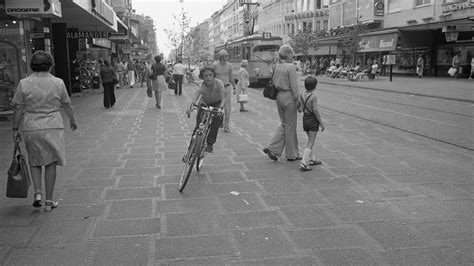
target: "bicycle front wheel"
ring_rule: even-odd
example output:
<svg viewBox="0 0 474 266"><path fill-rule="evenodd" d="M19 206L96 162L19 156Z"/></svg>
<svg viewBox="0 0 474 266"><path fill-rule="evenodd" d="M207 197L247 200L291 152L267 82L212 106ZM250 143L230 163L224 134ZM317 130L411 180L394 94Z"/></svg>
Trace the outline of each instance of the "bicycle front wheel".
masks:
<svg viewBox="0 0 474 266"><path fill-rule="evenodd" d="M181 176L179 187L179 191L182 192L188 181L192 170L195 163L197 159L200 155L201 151L202 136L198 135L195 139L193 139L188 152L190 153L190 155L184 163L185 163Z"/></svg>

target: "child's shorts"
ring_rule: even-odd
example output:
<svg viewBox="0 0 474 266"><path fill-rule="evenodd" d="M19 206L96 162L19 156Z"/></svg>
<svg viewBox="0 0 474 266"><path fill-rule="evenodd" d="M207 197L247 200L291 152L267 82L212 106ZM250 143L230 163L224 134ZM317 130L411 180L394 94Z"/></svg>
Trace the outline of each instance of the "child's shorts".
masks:
<svg viewBox="0 0 474 266"><path fill-rule="evenodd" d="M319 131L319 123L314 114L312 113L304 113L303 116L303 129L305 132L312 131Z"/></svg>

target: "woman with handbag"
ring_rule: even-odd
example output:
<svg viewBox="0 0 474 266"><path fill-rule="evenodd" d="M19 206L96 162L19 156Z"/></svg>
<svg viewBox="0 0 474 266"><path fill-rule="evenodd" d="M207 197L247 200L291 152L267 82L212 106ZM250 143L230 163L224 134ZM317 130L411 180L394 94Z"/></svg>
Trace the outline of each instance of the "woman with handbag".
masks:
<svg viewBox="0 0 474 266"><path fill-rule="evenodd" d="M155 92L156 108L161 109L162 96L162 92L166 90L167 86L164 75L166 70L165 65L161 64L161 60L162 60L161 56L155 56L155 64L152 65L152 73L150 74L150 78L153 90Z"/></svg>
<svg viewBox="0 0 474 266"><path fill-rule="evenodd" d="M247 70L246 69L248 65L248 61L246 60L242 60L241 65L239 72L237 87L237 102L240 103L240 112L245 112L249 111L245 108L244 104L248 102L248 94L247 89L249 85L249 74Z"/></svg>
<svg viewBox="0 0 474 266"><path fill-rule="evenodd" d="M30 66L33 73L20 81L17 88L12 102L15 108L13 116L13 140L16 141L23 136L28 154L28 158L35 192L33 206L37 208L42 207L42 184L41 180L42 172L42 167L44 167L45 190L46 196L45 203L45 211L50 211L54 208L58 207L58 203L53 200L53 195L56 178L56 165L65 165L66 161L64 138L64 123L59 109L63 107L69 119L71 129L76 130L77 126L69 97L63 80L55 77L49 72L54 65L54 59L50 53L43 51L37 51L32 55ZM19 133L20 121L22 134Z"/></svg>
<svg viewBox="0 0 474 266"><path fill-rule="evenodd" d="M276 102L281 123L267 147L263 149L270 159L276 161L285 149L285 156L288 161L302 160L299 154L297 135L297 104L299 95L299 91L297 83L297 76L296 67L293 63L294 51L292 47L288 45L282 45L279 50L280 63L276 65L272 79L278 91Z"/></svg>
<svg viewBox="0 0 474 266"><path fill-rule="evenodd" d="M103 86L104 90L103 101L104 107L107 109L114 106L114 105L116 101L115 95L114 88L118 81L116 77L116 73L114 69L110 66L110 64L108 60L104 60L104 66L101 67L100 72L100 76Z"/></svg>

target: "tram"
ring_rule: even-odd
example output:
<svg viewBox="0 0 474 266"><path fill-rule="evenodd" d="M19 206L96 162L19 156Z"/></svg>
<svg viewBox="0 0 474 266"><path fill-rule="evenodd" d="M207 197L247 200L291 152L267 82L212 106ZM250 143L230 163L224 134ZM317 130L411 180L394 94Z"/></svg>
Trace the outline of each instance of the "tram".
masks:
<svg viewBox="0 0 474 266"><path fill-rule="evenodd" d="M218 52L224 49L229 53L229 57L228 61L233 64L233 71L234 77L237 77L240 66L242 60L247 60L249 63L247 69L249 73L250 85L262 84L266 84L270 78L272 73L273 67L276 63L278 59L278 51L282 43L282 38L277 36L273 36L269 33L263 33L249 36L226 42L226 44L215 47L215 58L218 59Z"/></svg>

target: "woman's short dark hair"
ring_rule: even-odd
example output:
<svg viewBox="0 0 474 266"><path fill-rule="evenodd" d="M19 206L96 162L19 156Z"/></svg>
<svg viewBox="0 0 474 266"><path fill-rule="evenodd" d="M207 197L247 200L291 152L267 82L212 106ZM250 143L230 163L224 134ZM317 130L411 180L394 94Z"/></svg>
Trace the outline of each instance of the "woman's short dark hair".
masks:
<svg viewBox="0 0 474 266"><path fill-rule="evenodd" d="M161 56L155 56L155 58L154 58L156 63L160 63L162 59Z"/></svg>
<svg viewBox="0 0 474 266"><path fill-rule="evenodd" d="M31 58L30 65L32 71L35 72L45 72L50 70L50 69L54 64L54 60L52 55L48 52L41 50L37 50L39 51L34 52Z"/></svg>
<svg viewBox="0 0 474 266"><path fill-rule="evenodd" d="M214 67L213 69L212 65L207 65L200 69L199 78L203 79L203 75L206 70L207 70L211 71L214 77L216 77L216 73Z"/></svg>
<svg viewBox="0 0 474 266"><path fill-rule="evenodd" d="M105 66L109 67L110 65L109 61L108 60L104 60L103 63Z"/></svg>

